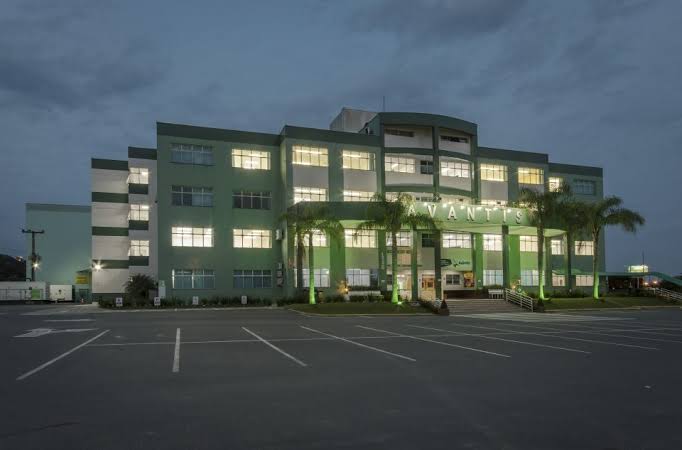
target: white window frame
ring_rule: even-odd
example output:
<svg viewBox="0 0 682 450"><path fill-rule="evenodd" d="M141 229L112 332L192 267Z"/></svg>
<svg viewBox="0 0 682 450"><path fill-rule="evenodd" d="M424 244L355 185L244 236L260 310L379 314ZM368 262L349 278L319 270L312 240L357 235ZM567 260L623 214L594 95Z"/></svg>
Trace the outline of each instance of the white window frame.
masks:
<svg viewBox="0 0 682 450"><path fill-rule="evenodd" d="M564 255L564 243L563 239L551 239L551 255Z"/></svg>
<svg viewBox="0 0 682 450"><path fill-rule="evenodd" d="M371 201L376 192L366 191L344 190L343 193L344 198L344 202L364 202Z"/></svg>
<svg viewBox="0 0 682 450"><path fill-rule="evenodd" d="M138 184L149 185L149 168L134 167L130 167L129 169L128 184Z"/></svg>
<svg viewBox="0 0 682 450"><path fill-rule="evenodd" d="M442 232L442 248L462 248L469 249L472 247L471 240L471 235L467 233L447 232Z"/></svg>
<svg viewBox="0 0 682 450"><path fill-rule="evenodd" d="M150 207L148 204L140 203L131 203L129 206L129 212L128 219L134 221L149 221L149 215Z"/></svg>
<svg viewBox="0 0 682 450"><path fill-rule="evenodd" d="M576 275L576 280L575 285L578 287L592 287L594 283L594 279L593 275Z"/></svg>
<svg viewBox="0 0 682 450"><path fill-rule="evenodd" d="M232 167L235 168L239 168L249 170L270 170L271 166L271 156L269 151L264 151L245 149L232 149L231 155Z"/></svg>
<svg viewBox="0 0 682 450"><path fill-rule="evenodd" d="M323 202L327 201L327 189L323 188L296 186L294 188L294 204L303 201L314 201Z"/></svg>
<svg viewBox="0 0 682 450"><path fill-rule="evenodd" d="M257 229L233 229L233 248L252 249L268 249L272 248L272 234L271 230Z"/></svg>
<svg viewBox="0 0 682 450"><path fill-rule="evenodd" d="M532 167L519 167L517 172L518 176L518 180L519 184L532 185L544 185L544 171L542 168Z"/></svg>
<svg viewBox="0 0 682 450"><path fill-rule="evenodd" d="M564 181L562 177L548 177L548 187L550 192L556 192L560 190L564 183Z"/></svg>
<svg viewBox="0 0 682 450"><path fill-rule="evenodd" d="M483 251L502 251L503 244L503 240L502 235L494 234L483 234Z"/></svg>
<svg viewBox="0 0 682 450"><path fill-rule="evenodd" d="M469 162L465 161L444 160L440 160L440 175L444 177L470 178L471 166Z"/></svg>
<svg viewBox="0 0 682 450"><path fill-rule="evenodd" d="M538 240L537 236L524 235L520 236L519 235L520 252L531 252L538 253Z"/></svg>
<svg viewBox="0 0 682 450"><path fill-rule="evenodd" d="M503 270L497 269L483 269L483 286L504 285L503 274Z"/></svg>
<svg viewBox="0 0 682 450"><path fill-rule="evenodd" d="M525 269L521 270L520 277L520 282L521 286L539 286L540 276L538 269Z"/></svg>
<svg viewBox="0 0 682 450"><path fill-rule="evenodd" d="M327 235L319 230L313 230L313 247L327 247ZM307 248L309 245L309 234L306 233L303 237L303 245ZM297 245L297 238L295 241L295 245Z"/></svg>
<svg viewBox="0 0 682 450"><path fill-rule="evenodd" d="M485 199L481 199L480 202L481 205L486 206L502 207L507 206L508 203L507 200L503 200Z"/></svg>
<svg viewBox="0 0 682 450"><path fill-rule="evenodd" d="M346 248L377 248L376 230L368 230L344 229L345 245Z"/></svg>
<svg viewBox="0 0 682 450"><path fill-rule="evenodd" d="M576 240L574 243L574 252L576 256L594 256L594 243L592 240L588 240L580 241Z"/></svg>
<svg viewBox="0 0 682 450"><path fill-rule="evenodd" d="M346 271L346 280L348 286L356 286L371 287L371 269L349 268Z"/></svg>
<svg viewBox="0 0 682 450"><path fill-rule="evenodd" d="M315 288L321 288L330 287L330 270L327 268L314 268L314 274ZM303 284L304 288L309 287L309 268L303 268ZM294 283L296 286L297 278L297 269L294 269Z"/></svg>
<svg viewBox="0 0 682 450"><path fill-rule="evenodd" d="M298 145L294 145L292 148L292 164L297 165L317 167L328 167L328 148Z"/></svg>
<svg viewBox="0 0 682 450"><path fill-rule="evenodd" d="M556 274L552 274L552 286L557 287L565 287L566 285L566 276L564 275Z"/></svg>
<svg viewBox="0 0 682 450"><path fill-rule="evenodd" d="M480 180L485 181L506 182L508 178L507 173L507 166L503 165L495 164L480 164Z"/></svg>
<svg viewBox="0 0 682 450"><path fill-rule="evenodd" d="M366 152L347 150L343 150L342 155L342 165L343 169L351 170L374 171L375 169L375 154L371 152Z"/></svg>
<svg viewBox="0 0 682 450"><path fill-rule="evenodd" d="M412 247L412 231L399 231L396 235L397 247ZM386 236L386 244L389 250L390 250L392 244L391 241L391 233L387 231Z"/></svg>
<svg viewBox="0 0 682 450"><path fill-rule="evenodd" d="M385 155L385 172L406 173L415 173L416 167L416 162L415 158L405 157L401 156L397 156Z"/></svg>
<svg viewBox="0 0 682 450"><path fill-rule="evenodd" d="M149 240L130 240L130 246L128 256L146 257L150 256L149 255Z"/></svg>
<svg viewBox="0 0 682 450"><path fill-rule="evenodd" d="M171 229L172 239L172 247L213 247L213 229L206 227L186 227L176 226Z"/></svg>

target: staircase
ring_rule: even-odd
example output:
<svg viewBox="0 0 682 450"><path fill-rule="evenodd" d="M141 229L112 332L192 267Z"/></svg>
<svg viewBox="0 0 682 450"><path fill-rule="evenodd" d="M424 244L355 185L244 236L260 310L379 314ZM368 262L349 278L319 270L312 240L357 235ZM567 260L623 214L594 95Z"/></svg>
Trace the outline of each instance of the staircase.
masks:
<svg viewBox="0 0 682 450"><path fill-rule="evenodd" d="M662 288L649 288L649 292L650 292L655 296L673 302L678 301L682 301L682 293L680 292L670 290Z"/></svg>
<svg viewBox="0 0 682 450"><path fill-rule="evenodd" d="M527 311L514 304L508 302L503 299L448 299L446 302L450 311L450 315L467 314L482 314L489 313L512 312L517 313Z"/></svg>

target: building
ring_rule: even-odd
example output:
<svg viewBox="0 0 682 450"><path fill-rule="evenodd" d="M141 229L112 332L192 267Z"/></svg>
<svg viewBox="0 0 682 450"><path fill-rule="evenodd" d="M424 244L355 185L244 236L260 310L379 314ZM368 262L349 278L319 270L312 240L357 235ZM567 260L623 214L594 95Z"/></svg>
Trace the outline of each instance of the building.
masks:
<svg viewBox="0 0 682 450"><path fill-rule="evenodd" d="M393 281L384 232L369 232L354 236L353 226L363 219L373 193L409 192L416 201L415 208L442 219L443 227L438 233L406 230L399 236L399 272L396 277L403 297L452 297L463 291L494 285L519 285L531 290L539 284L535 230L528 222L527 210L512 207L520 188L555 189L564 182L572 186L575 195L587 200L603 197L602 168L552 163L547 154L478 146L478 125L460 119L433 114L359 111L344 108L328 130L285 125L278 135L157 122L157 149L129 147L127 160L92 159L92 289L95 299L118 294L131 274L146 273L159 280L161 295L168 297L214 296L287 297L295 292L295 245L280 216L297 202L328 202L347 229L343 237L316 236L315 283L332 294L343 281L354 289L387 289ZM572 252L572 275L575 287L591 286L592 243L583 239L569 250L562 230L548 229L546 287L560 290L566 283L567 252ZM603 271L604 252L602 247L600 262Z"/></svg>

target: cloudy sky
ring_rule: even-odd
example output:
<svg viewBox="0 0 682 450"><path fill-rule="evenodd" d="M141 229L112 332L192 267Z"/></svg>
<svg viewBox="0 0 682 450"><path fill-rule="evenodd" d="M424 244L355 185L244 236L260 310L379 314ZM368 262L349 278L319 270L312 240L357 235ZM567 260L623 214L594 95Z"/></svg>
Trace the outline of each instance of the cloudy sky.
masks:
<svg viewBox="0 0 682 450"><path fill-rule="evenodd" d="M0 210L0 253L23 254L24 203L28 202L89 203L89 158L125 158L128 145L155 147L155 121L164 121L277 133L284 124L325 128L342 106L378 110L385 94L387 110L432 112L459 117L479 124L480 145L546 152L552 161L604 167L606 193L618 195L648 218L647 226L634 236L611 230L607 236L608 269L619 270L644 258L655 269L677 274L682 272L682 26L682 3L678 0L645 1L383 0L331 1L69 1L3 0L0 17L0 175L5 193Z"/></svg>

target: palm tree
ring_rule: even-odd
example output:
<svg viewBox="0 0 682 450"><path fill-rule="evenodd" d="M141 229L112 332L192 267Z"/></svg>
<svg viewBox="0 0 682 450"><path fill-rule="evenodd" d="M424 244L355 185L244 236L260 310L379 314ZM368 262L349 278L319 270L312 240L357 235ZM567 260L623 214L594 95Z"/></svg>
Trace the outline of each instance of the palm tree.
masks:
<svg viewBox="0 0 682 450"><path fill-rule="evenodd" d="M309 292L309 304L316 304L315 293L314 266L314 235L320 233L335 236L339 235L343 233L343 228L339 221L332 216L328 207L320 205L313 205L297 204L286 212L282 217L292 229L296 241L297 249L296 255L297 283L298 288L303 290L303 270L302 270L304 250L307 242L308 248Z"/></svg>
<svg viewBox="0 0 682 450"><path fill-rule="evenodd" d="M138 300L142 300L142 304L148 299L149 291L155 289L156 289L156 283L154 279L148 275L142 274L135 274L124 284L125 292L136 305Z"/></svg>
<svg viewBox="0 0 682 450"><path fill-rule="evenodd" d="M405 193L398 193L395 199L389 200L384 194L378 193L373 196L367 211L368 219L357 226L357 232L363 230L379 230L386 231L391 236L391 254L392 288L391 302L399 303L397 274L398 268L398 254L397 235L404 227L408 227L413 231L420 228L436 229L439 223L429 215L422 213L416 213L414 209L414 202L411 196ZM416 279L411 281L416 284Z"/></svg>
<svg viewBox="0 0 682 450"><path fill-rule="evenodd" d="M529 213L529 220L532 226L536 227L537 233L538 248L537 254L539 282L538 300L540 305L546 298L544 293L545 275L544 277L545 265L545 257L544 253L545 237L545 230L551 222L557 219L563 202L570 193L570 189L567 185L563 185L558 189L553 191L547 190L541 192L523 187L519 192L518 203L528 209Z"/></svg>
<svg viewBox="0 0 682 450"><path fill-rule="evenodd" d="M586 203L572 199L563 202L559 211L558 220L566 235L566 281L566 287L570 292L573 286L572 275L572 251L576 236L586 230L587 226L587 214L585 208Z"/></svg>
<svg viewBox="0 0 682 450"><path fill-rule="evenodd" d="M593 299L599 300L599 278L598 273L599 245L602 229L606 226L614 225L619 226L627 232L636 232L638 227L645 224L645 218L636 212L622 207L623 201L620 197L611 196L592 203L585 203L584 207L586 216L587 225L587 229L591 234L594 248L593 253Z"/></svg>

